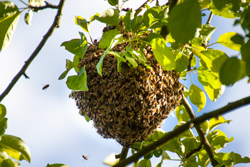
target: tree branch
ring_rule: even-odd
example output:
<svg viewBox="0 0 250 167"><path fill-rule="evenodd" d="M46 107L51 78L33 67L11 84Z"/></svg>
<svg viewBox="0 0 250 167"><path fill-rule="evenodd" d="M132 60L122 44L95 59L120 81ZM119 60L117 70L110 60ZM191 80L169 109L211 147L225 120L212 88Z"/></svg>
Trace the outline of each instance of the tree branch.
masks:
<svg viewBox="0 0 250 167"><path fill-rule="evenodd" d="M245 105L250 104L250 96L248 97L247 97L231 103L229 103L225 106L219 109L212 111L201 116L193 119L189 121L185 124L166 134L161 138L155 142L147 146L133 155L113 166L114 167L123 167L137 160L143 156L161 147L172 139L179 135L190 128L191 128L198 125L202 123L208 119L210 119L214 117L218 117L218 116L226 113L232 110L236 109Z"/></svg>
<svg viewBox="0 0 250 167"><path fill-rule="evenodd" d="M154 1L155 0L147 0L146 2L142 4L139 8L135 10L135 12L134 16L136 16L144 9L146 5Z"/></svg>
<svg viewBox="0 0 250 167"><path fill-rule="evenodd" d="M45 5L40 7L33 6L29 5L28 7L33 9L35 11L41 10L49 8L54 9L59 9L60 7L60 5L56 6L58 5L54 5L45 1Z"/></svg>
<svg viewBox="0 0 250 167"><path fill-rule="evenodd" d="M38 54L42 48L45 44L48 39L52 34L56 28L58 28L60 24L60 20L62 13L63 8L65 1L66 0L61 0L58 6L58 10L53 23L47 33L46 33L41 41L35 50L25 63L21 69L12 80L11 82L1 95L0 98L0 103L11 90L17 82L21 76L25 74L25 72L31 63Z"/></svg>
<svg viewBox="0 0 250 167"><path fill-rule="evenodd" d="M210 14L206 23L206 24L210 24L212 19L213 13L211 11Z"/></svg>
<svg viewBox="0 0 250 167"><path fill-rule="evenodd" d="M124 146L122 149L121 153L118 155L116 155L116 158L119 158L120 160L121 161L125 159L126 159L128 151L129 148Z"/></svg>
<svg viewBox="0 0 250 167"><path fill-rule="evenodd" d="M204 132L200 126L201 125L197 125L196 127L195 125L195 128L200 138L201 144L202 145L204 145L204 149L205 149L210 159L212 166L214 166L214 167L219 164L218 163L214 158L214 153L212 149L210 144L207 139ZM184 95L182 95L182 103L186 109L188 114L191 119L192 120L196 118L196 117L193 110L191 106Z"/></svg>

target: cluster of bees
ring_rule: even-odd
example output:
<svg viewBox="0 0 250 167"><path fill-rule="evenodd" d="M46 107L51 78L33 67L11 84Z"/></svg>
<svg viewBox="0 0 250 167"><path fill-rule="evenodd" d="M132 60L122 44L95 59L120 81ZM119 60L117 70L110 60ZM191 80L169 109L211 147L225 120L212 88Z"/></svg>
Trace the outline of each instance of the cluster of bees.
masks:
<svg viewBox="0 0 250 167"><path fill-rule="evenodd" d="M182 96L182 84L178 81L179 77L178 73L174 71L163 71L162 67L158 64L153 55L151 47L147 46L143 51L148 60L148 64L150 64L150 68L147 68L143 65L139 65L137 69L130 68L127 64L123 63L121 72L117 72L117 59L112 55L106 55L103 64L101 77L97 72L96 65L104 52L104 50L98 48L98 43L96 40L94 44L89 46L83 58L79 64L79 68L85 66L87 74L87 82L89 91L72 92L71 97L75 99L81 115L86 114L93 122L98 133L105 138L112 138L124 146L131 146L134 142L143 141L148 137L148 135L154 132L168 116L171 111L178 106ZM120 52L127 44L125 43L114 46L113 50Z"/></svg>

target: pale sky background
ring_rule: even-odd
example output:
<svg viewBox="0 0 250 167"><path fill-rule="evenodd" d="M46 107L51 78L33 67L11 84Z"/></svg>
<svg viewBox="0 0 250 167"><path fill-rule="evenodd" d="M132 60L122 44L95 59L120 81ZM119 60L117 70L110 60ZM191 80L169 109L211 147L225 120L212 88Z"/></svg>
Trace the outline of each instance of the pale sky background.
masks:
<svg viewBox="0 0 250 167"><path fill-rule="evenodd" d="M96 13L101 13L110 6L103 0L67 0L63 12L61 23L61 27L55 31L48 41L45 46L29 67L26 73L31 79L26 79L22 77L9 94L2 102L7 108L8 127L6 133L20 137L25 141L31 152L31 164L22 160L22 166L29 167L44 167L49 163L63 163L72 167L104 167L103 161L111 152L120 153L122 147L113 139L104 139L96 133L96 131L91 122L87 123L82 116L78 115L78 110L73 99L68 98L70 91L65 84L65 80L59 82L58 78L65 69L65 59L73 59L73 55L60 46L62 42L75 38L79 38L78 31L84 31L74 23L74 17L79 15L87 19ZM37 46L53 22L57 10L47 9L34 14L31 27L24 23L24 12L21 16L17 28L10 45L4 52L0 53L0 92L2 93L13 78ZM229 138L234 136L234 141L226 146L223 150L229 152L233 151L239 153L243 156L250 156L250 135L249 131L250 121L250 106L247 106L225 115L225 118L234 120L230 124L221 126L223 130ZM237 83L232 87L227 87L225 92L221 98L215 103L208 100L206 106L199 114L211 111L227 104L228 103L250 95L250 87L245 79ZM211 24L217 27L211 42L215 42L221 34L231 31L242 33L240 27L232 27L233 22L229 19L222 19L218 17L213 17ZM100 38L102 33L103 24L99 24L93 23L90 28L90 32L93 38ZM175 117L170 116L162 126L165 131L171 131L177 122ZM239 53L226 48L218 44L212 48L218 48L223 50L230 56L239 55ZM145 1L139 0L131 0L126 5L136 8ZM163 166L177 166L177 163L173 161L166 161ZM160 159L153 159L152 167L160 162ZM50 84L50 87L45 91L41 89L45 84ZM25 7L20 1L16 0L16 4L20 7ZM58 4L59 0L51 0L50 3L54 4ZM89 157L87 161L82 158L83 154ZM248 164L236 165L242 167L250 166ZM197 76L193 75L195 83ZM190 83L184 82L189 87ZM167 1L161 1L162 4Z"/></svg>

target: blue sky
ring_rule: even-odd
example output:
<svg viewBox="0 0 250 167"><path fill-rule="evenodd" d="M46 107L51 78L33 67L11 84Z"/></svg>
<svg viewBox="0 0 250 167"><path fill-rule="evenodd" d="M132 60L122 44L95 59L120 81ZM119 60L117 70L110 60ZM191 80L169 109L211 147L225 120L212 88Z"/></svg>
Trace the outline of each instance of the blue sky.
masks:
<svg viewBox="0 0 250 167"><path fill-rule="evenodd" d="M87 123L78 113L74 100L68 98L70 91L65 84L65 80L59 82L58 78L65 69L65 60L74 57L62 47L60 47L62 42L75 38L79 38L78 32L83 30L74 23L74 17L79 15L87 19L96 13L100 13L109 7L108 2L101 0L82 1L80 0L66 1L61 23L61 27L57 29L28 69L26 73L30 78L29 80L22 77L7 97L1 102L7 107L8 127L6 133L21 137L26 143L30 149L31 153L31 164L22 161L23 166L29 167L34 166L46 166L47 163L63 163L73 167L79 166L88 167L98 166L99 167L105 166L102 163L106 156L113 152L118 153L121 151L121 147L116 141L111 139L107 140L98 135L91 122ZM24 14L21 15L17 28L10 45L4 52L0 53L0 91L2 92L20 69L36 47L50 26L57 11L48 9L33 15L32 26L27 26L23 21ZM238 110L225 115L225 118L234 120L228 125L221 125L228 137L234 136L234 141L226 146L225 151L234 151L239 153L243 156L250 156L250 135L247 131L247 127L250 126L249 119L250 116L249 111L250 107L247 106ZM208 100L205 108L200 114L216 109L225 105L229 102L237 100L250 95L250 86L246 84L247 80L245 79L235 84L233 87L227 87L223 96L215 103ZM228 19L222 19L218 17L213 17L211 24L218 28L211 37L215 42L222 33L232 31L241 32L240 27L232 27L232 21ZM94 39L101 37L103 24L93 23L90 28L90 33ZM163 123L162 128L167 131L171 130L177 123L176 118L171 116ZM212 47L220 49L226 52L229 56L238 55L239 53L226 48L218 44ZM145 1L140 0L131 0L128 4L136 8ZM168 161L164 164L171 166L176 165L176 162ZM51 86L46 90L42 90L42 87L47 84ZM86 161L81 156L84 154L90 158ZM153 167L161 160L154 159ZM54 4L58 4L58 0L49 1ZM19 0L15 0L18 5L23 7ZM249 165L237 165L244 167ZM195 81L197 76L193 75Z"/></svg>

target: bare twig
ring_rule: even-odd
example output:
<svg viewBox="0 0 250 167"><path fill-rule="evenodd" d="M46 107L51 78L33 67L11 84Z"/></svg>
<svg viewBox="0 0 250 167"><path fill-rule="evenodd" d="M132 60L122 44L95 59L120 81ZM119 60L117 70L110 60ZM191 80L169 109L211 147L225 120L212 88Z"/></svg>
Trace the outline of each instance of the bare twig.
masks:
<svg viewBox="0 0 250 167"><path fill-rule="evenodd" d="M147 146L133 155L113 166L114 167L123 167L135 161L136 161L143 156L159 148L168 142L172 139L176 137L190 128L191 128L194 126L196 126L202 123L208 119L210 119L214 117L218 117L218 116L226 113L232 110L236 109L245 105L250 104L250 96L248 97L247 97L231 103L229 103L225 106L219 109L212 111L201 116L193 119L189 121L185 124L180 126L174 130L166 134L161 138L155 142Z"/></svg>
<svg viewBox="0 0 250 167"><path fill-rule="evenodd" d="M28 59L20 70L12 80L11 82L1 95L0 98L0 103L11 90L17 82L21 76L25 74L25 72L31 63L38 54L42 48L45 44L48 39L52 34L57 27L59 27L60 23L60 19L62 14L63 7L65 2L65 0L61 0L58 6L58 10L53 23L47 33L46 33L41 41L30 57Z"/></svg>
<svg viewBox="0 0 250 167"><path fill-rule="evenodd" d="M144 9L147 4L149 4L155 0L147 0L146 2L142 4L139 8L135 10L135 12L134 16L136 16Z"/></svg>
<svg viewBox="0 0 250 167"><path fill-rule="evenodd" d="M206 24L210 24L213 16L213 13L211 11L210 14L206 23Z"/></svg>
<svg viewBox="0 0 250 167"><path fill-rule="evenodd" d="M204 149L205 149L210 159L211 163L214 167L217 165L218 165L218 163L214 158L214 153L212 149L210 144L207 139L204 132L200 126L201 125L197 125L196 127L195 125L195 128L200 138L201 144L202 145L204 145ZM196 117L191 106L183 94L182 97L182 103L186 109L188 114L191 119L191 120L196 118Z"/></svg>

